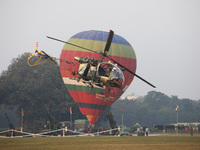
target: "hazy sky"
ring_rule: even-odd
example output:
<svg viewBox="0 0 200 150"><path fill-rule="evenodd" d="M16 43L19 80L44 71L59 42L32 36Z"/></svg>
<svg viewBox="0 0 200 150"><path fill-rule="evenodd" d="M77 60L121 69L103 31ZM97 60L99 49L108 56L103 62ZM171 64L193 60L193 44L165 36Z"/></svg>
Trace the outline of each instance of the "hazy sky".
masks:
<svg viewBox="0 0 200 150"><path fill-rule="evenodd" d="M60 56L63 44L46 38L47 35L55 37L63 40L67 40L76 33L87 30L98 30L109 31L111 28L117 34L125 38L132 46L136 52L137 60L137 68L136 73L158 87L155 89L136 78L133 81L127 92L133 92L137 95L146 95L148 91L155 90L167 94L168 96L175 95L181 98L200 99L200 0L0 0L0 47L1 51L0 60L0 72L7 69L10 64L12 59L17 57L25 52L34 52L35 48L35 43L39 41L39 50L43 50L53 56L58 57Z"/></svg>

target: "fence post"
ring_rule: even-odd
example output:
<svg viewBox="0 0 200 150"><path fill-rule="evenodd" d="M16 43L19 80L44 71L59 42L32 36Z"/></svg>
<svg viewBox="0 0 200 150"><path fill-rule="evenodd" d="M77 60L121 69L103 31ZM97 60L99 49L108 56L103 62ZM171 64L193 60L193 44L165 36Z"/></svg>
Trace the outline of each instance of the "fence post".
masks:
<svg viewBox="0 0 200 150"><path fill-rule="evenodd" d="M11 129L11 137L13 137L13 129Z"/></svg>
<svg viewBox="0 0 200 150"><path fill-rule="evenodd" d="M65 128L63 128L63 138L65 135Z"/></svg>

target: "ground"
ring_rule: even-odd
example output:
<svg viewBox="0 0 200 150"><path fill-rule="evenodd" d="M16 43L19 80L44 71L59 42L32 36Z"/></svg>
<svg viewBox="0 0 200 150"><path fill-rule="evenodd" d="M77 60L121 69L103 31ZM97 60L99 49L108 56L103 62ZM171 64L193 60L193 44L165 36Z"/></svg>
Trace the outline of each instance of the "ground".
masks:
<svg viewBox="0 0 200 150"><path fill-rule="evenodd" d="M75 150L85 149L90 150L121 150L128 149L135 150L133 149L141 150L139 149L146 150L156 150L160 149L165 150L169 150L167 149L174 150L172 149L181 150L195 150L200 149L200 136L175 136L169 135L171 136L150 136L146 137L130 136L117 137L117 136L106 136L84 137L37 137L15 138L0 138L0 150L9 150L13 149L20 150L38 150L36 149L44 150L42 149L51 150L55 149L64 150L66 149Z"/></svg>

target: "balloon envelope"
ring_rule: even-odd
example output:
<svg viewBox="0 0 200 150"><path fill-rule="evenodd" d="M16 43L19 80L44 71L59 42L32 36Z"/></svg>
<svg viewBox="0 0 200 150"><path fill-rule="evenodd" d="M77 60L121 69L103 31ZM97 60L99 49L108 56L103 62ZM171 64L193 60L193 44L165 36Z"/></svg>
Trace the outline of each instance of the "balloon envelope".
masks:
<svg viewBox="0 0 200 150"><path fill-rule="evenodd" d="M83 82L79 82L78 81L71 79L75 77L70 73L73 71L78 71L79 65L74 63L70 68L67 63L63 61L60 61L60 69L63 80L69 92L78 106L83 115L85 115L91 124L95 124L99 116L103 113L107 106L111 105L121 96L132 82L134 76L127 71L123 71L124 77L125 77L125 81L122 88L111 87L107 88L102 88L97 86L91 87L86 86ZM133 72L137 71L136 70L136 58L135 53L132 47L127 40L120 36L116 34L114 34L111 46L107 56L109 56ZM109 32L90 30L92 31L84 31L76 34L70 38L67 42L93 50L93 51L102 52L104 51L108 36ZM82 57L86 57L93 58L99 60L101 55L76 47L71 45L65 44L62 51L60 58L66 60L71 61L77 63L74 59L75 56ZM103 62L107 62L111 60L105 57Z"/></svg>

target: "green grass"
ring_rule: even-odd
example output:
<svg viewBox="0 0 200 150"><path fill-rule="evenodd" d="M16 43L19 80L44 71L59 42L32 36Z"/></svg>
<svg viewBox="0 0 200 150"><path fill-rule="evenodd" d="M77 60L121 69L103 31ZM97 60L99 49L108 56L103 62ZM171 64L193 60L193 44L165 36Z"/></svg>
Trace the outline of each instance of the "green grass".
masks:
<svg viewBox="0 0 200 150"><path fill-rule="evenodd" d="M200 138L198 135L197 137L193 136L194 137L186 136L167 136L145 137L111 137L107 136L109 137L41 137L13 138L0 138L0 149L5 150L13 149L20 150L54 150L52 149L65 150L67 149L72 150L80 150L84 149L91 150L101 150L99 149L108 150L115 150L133 149L141 150L139 149L146 150L174 150L172 149L180 150L184 150L182 149L189 150L196 150L200 149Z"/></svg>

